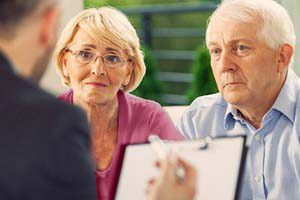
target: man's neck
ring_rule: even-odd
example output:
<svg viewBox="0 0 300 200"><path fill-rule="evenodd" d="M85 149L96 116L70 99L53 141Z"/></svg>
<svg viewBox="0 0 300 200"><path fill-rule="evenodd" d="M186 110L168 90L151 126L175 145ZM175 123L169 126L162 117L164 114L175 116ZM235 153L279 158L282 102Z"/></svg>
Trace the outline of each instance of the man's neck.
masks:
<svg viewBox="0 0 300 200"><path fill-rule="evenodd" d="M27 78L29 77L30 69L30 68L32 64L30 61L33 59L27 57L31 47L27 48L26 47L28 44L18 37L19 38L8 40L7 40L0 38L0 51L5 55L12 65L14 71L21 76Z"/></svg>
<svg viewBox="0 0 300 200"><path fill-rule="evenodd" d="M254 111L253 113L253 111L247 112L247 110L243 110L239 109L237 110L241 113L241 117L250 123L254 128L258 129L262 127L262 119L265 114L268 111L264 112L259 113Z"/></svg>
<svg viewBox="0 0 300 200"><path fill-rule="evenodd" d="M265 114L271 109L275 102L285 82L286 77L287 75L287 71L284 75L283 73L281 80L279 82L277 87L275 87L271 92L271 88L268 96L266 93L264 97L259 97L259 98L256 102L255 100L251 101L251 104L247 105L232 105L232 107L238 110L241 114L242 118L243 118L248 121L251 125L257 129L258 129L262 127L262 120Z"/></svg>

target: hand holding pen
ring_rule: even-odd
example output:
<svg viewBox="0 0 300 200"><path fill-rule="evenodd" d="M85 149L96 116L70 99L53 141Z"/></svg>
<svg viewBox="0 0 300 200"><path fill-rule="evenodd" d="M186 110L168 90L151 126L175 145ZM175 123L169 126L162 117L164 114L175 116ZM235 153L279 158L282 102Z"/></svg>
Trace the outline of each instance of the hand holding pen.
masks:
<svg viewBox="0 0 300 200"><path fill-rule="evenodd" d="M164 143L159 144L161 140L157 143L157 138L153 140L149 138L152 147L155 151L160 159L156 164L156 165L160 170L158 177L150 179L148 183L147 192L148 200L193 200L196 192L196 183L197 175L196 171L192 166L182 159L178 157L167 148ZM178 171L179 167L184 171L184 177L180 177L183 173ZM163 160L162 157L166 157Z"/></svg>

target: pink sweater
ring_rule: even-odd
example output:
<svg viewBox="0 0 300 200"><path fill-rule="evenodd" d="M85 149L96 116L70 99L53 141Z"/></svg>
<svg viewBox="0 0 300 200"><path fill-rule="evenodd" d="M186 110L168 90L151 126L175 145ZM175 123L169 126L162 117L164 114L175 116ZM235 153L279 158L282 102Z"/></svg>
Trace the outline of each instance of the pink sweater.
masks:
<svg viewBox="0 0 300 200"><path fill-rule="evenodd" d="M121 168L124 151L127 144L135 144L147 142L148 135L153 134L159 135L162 139L169 140L179 140L184 139L175 127L168 115L159 104L153 101L143 99L120 91L118 94L119 111L118 122L118 135L117 146L110 165L105 171L95 171L97 184L98 198L100 200L112 200L115 194ZM57 97L67 103L73 104L73 91L67 92Z"/></svg>

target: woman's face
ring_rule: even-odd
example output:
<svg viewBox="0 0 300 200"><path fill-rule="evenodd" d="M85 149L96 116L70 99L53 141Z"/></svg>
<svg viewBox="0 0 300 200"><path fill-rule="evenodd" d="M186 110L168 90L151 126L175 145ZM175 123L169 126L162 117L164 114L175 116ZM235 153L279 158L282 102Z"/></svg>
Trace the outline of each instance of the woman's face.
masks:
<svg viewBox="0 0 300 200"><path fill-rule="evenodd" d="M105 43L100 43L96 41L86 32L80 28L79 28L72 41L68 49L65 53L64 58L63 72L65 76L69 76L70 80L70 85L74 92L73 96L74 98L74 102L84 102L90 104L106 104L117 99L117 93L123 85L127 85L130 79L132 69L132 65L128 58L122 50L113 44L109 45Z"/></svg>

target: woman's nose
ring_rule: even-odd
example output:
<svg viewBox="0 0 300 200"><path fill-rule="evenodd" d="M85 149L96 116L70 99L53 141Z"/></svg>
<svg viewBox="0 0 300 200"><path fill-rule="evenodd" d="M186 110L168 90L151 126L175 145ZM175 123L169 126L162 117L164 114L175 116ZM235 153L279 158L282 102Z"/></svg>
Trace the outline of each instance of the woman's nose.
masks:
<svg viewBox="0 0 300 200"><path fill-rule="evenodd" d="M92 63L91 68L91 74L97 76L105 75L106 73L104 63L102 61L101 57L97 57L99 58L97 59Z"/></svg>

